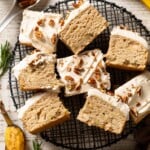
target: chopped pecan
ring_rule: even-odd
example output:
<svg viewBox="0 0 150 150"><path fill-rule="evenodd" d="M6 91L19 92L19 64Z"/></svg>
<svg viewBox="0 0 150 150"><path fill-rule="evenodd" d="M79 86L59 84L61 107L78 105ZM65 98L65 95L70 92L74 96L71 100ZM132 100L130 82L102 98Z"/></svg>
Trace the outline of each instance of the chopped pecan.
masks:
<svg viewBox="0 0 150 150"><path fill-rule="evenodd" d="M40 26L44 26L45 22L45 19L41 19L36 23Z"/></svg>
<svg viewBox="0 0 150 150"><path fill-rule="evenodd" d="M123 102L122 96L120 95L115 95L118 97L118 101L122 100L121 101Z"/></svg>
<svg viewBox="0 0 150 150"><path fill-rule="evenodd" d="M58 35L54 34L53 35L51 38L51 42L52 44L56 44L57 36Z"/></svg>
<svg viewBox="0 0 150 150"><path fill-rule="evenodd" d="M136 88L136 93L139 95L137 96L141 96L141 94L142 90L140 86Z"/></svg>
<svg viewBox="0 0 150 150"><path fill-rule="evenodd" d="M53 27L55 26L55 21L52 19L50 19L49 24L52 28Z"/></svg>
<svg viewBox="0 0 150 150"><path fill-rule="evenodd" d="M96 55L94 51L91 52L93 57L94 56Z"/></svg>
<svg viewBox="0 0 150 150"><path fill-rule="evenodd" d="M63 26L64 24L64 19L61 18L59 21L60 25Z"/></svg>
<svg viewBox="0 0 150 150"><path fill-rule="evenodd" d="M65 80L69 82L74 82L74 78L70 76L65 76Z"/></svg>
<svg viewBox="0 0 150 150"><path fill-rule="evenodd" d="M77 91L81 89L81 86L83 82L83 79L81 77L79 83L76 87L76 89Z"/></svg>
<svg viewBox="0 0 150 150"><path fill-rule="evenodd" d="M34 30L35 31L39 31L39 27L36 26Z"/></svg>
<svg viewBox="0 0 150 150"><path fill-rule="evenodd" d="M74 3L72 4L74 8L79 8L81 6L77 3Z"/></svg>
<svg viewBox="0 0 150 150"><path fill-rule="evenodd" d="M76 67L75 67L73 71L75 71L73 72L79 75L80 75L80 69Z"/></svg>
<svg viewBox="0 0 150 150"><path fill-rule="evenodd" d="M139 102L138 101L136 105L137 107L141 106L141 103Z"/></svg>
<svg viewBox="0 0 150 150"><path fill-rule="evenodd" d="M123 97L122 95L122 102L127 103L128 103L128 98L125 94Z"/></svg>
<svg viewBox="0 0 150 150"><path fill-rule="evenodd" d="M43 33L37 28L35 28L34 33L35 37L38 39L43 40L44 38Z"/></svg>
<svg viewBox="0 0 150 150"><path fill-rule="evenodd" d="M80 59L78 66L81 67L82 66L84 62L83 63L83 59Z"/></svg>
<svg viewBox="0 0 150 150"><path fill-rule="evenodd" d="M79 68L75 66L73 71L75 71L73 72L79 75L81 74L82 71L83 73L84 69L83 68Z"/></svg>
<svg viewBox="0 0 150 150"><path fill-rule="evenodd" d="M83 4L83 0L79 0L78 3L74 3L72 4L74 8L78 8Z"/></svg>
<svg viewBox="0 0 150 150"><path fill-rule="evenodd" d="M129 92L127 93L128 97L131 97L132 95L133 94Z"/></svg>
<svg viewBox="0 0 150 150"><path fill-rule="evenodd" d="M95 87L96 86L96 82L94 78L90 78L88 81L89 84Z"/></svg>
<svg viewBox="0 0 150 150"><path fill-rule="evenodd" d="M136 108L132 107L130 109L132 114L136 117L138 116L138 112L137 112Z"/></svg>

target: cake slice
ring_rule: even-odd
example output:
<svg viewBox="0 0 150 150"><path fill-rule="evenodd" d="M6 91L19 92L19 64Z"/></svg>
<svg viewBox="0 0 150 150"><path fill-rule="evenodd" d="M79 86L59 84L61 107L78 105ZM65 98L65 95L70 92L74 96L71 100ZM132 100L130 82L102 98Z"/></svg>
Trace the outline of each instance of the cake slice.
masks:
<svg viewBox="0 0 150 150"><path fill-rule="evenodd" d="M149 71L145 71L145 72L135 77L126 83L115 90L115 95L120 97L124 103L128 104L130 108L130 113L135 123L138 123L145 117L149 114L150 114L150 91L149 93L150 85L150 73Z"/></svg>
<svg viewBox="0 0 150 150"><path fill-rule="evenodd" d="M86 101L83 107L80 111L77 117L78 120L85 123L89 126L95 126L104 129L105 131L109 131L113 133L119 134L122 132L125 125L126 120L128 120L128 116L129 110L128 106L120 101L119 101L117 97L109 95L100 91L96 89L92 89L88 90L88 95L86 99Z"/></svg>
<svg viewBox="0 0 150 150"><path fill-rule="evenodd" d="M42 93L38 94L27 100L24 106L17 110L19 119L21 119L23 123L24 128L29 132L33 134L40 132L59 124L62 123L70 118L70 112L65 108L63 104L60 100L57 94L58 93L46 92L44 93Z"/></svg>
<svg viewBox="0 0 150 150"><path fill-rule="evenodd" d="M122 69L131 70L140 71L145 70L148 59L148 45L145 39L141 37L138 33L128 30L124 27L118 27L120 26L116 27L112 30L110 39L108 53L107 51L106 58L106 63L108 66L117 68Z"/></svg>
<svg viewBox="0 0 150 150"><path fill-rule="evenodd" d="M82 53L78 55L74 55L64 58L57 59L57 70L59 74L61 79L60 80L64 83L65 87L65 92L66 96L70 96L87 92L89 88L93 87L102 90L109 90L110 88L110 78L109 74L106 70L104 61L103 60L103 56L102 52L98 49L94 49L94 50L87 51Z"/></svg>
<svg viewBox="0 0 150 150"><path fill-rule="evenodd" d="M108 25L107 21L101 15L88 1L84 0L79 0L77 3L73 4L74 9L68 14L61 29L59 33L59 38L71 49L74 54L78 54L81 51L98 36Z"/></svg>
<svg viewBox="0 0 150 150"><path fill-rule="evenodd" d="M31 46L35 47L35 48L48 53L52 53L56 51L57 37L58 29L59 29L61 25L60 20L62 19L62 15L53 13L47 13L35 11L28 10L24 10L23 14L23 18L21 24L19 38L20 43Z"/></svg>
<svg viewBox="0 0 150 150"><path fill-rule="evenodd" d="M40 52L36 52L36 53L27 56L21 61L13 68L14 74L18 81L18 84L21 90L25 91L29 90L33 90L48 89L56 91L62 86L62 83L56 78L55 69L55 65L56 59L54 54L48 54Z"/></svg>

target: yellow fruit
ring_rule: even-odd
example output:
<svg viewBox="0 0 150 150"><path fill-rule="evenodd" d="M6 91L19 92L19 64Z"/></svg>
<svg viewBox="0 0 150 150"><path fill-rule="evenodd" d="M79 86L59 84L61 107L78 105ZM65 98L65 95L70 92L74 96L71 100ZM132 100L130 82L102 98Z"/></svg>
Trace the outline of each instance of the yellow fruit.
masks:
<svg viewBox="0 0 150 150"><path fill-rule="evenodd" d="M142 0L142 1L146 6L150 8L150 0Z"/></svg>
<svg viewBox="0 0 150 150"><path fill-rule="evenodd" d="M18 129L20 128L13 126L9 126L11 127L7 127L5 131L5 139L6 149L9 150L25 150L25 143L24 136L21 130L22 129Z"/></svg>

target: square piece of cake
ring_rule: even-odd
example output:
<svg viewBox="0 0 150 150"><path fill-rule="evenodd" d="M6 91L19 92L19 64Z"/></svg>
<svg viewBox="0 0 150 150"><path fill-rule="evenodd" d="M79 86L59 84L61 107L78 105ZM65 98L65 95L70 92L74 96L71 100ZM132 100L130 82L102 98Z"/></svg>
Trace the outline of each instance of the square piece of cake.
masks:
<svg viewBox="0 0 150 150"><path fill-rule="evenodd" d="M35 47L37 49L47 53L52 53L56 51L57 37L58 31L61 25L61 23L62 15L53 13L47 13L35 11L28 10L24 10L23 14L23 18L21 24L19 38L20 43L31 46Z"/></svg>
<svg viewBox="0 0 150 150"><path fill-rule="evenodd" d="M114 96L109 95L100 91L96 89L89 89L88 91L88 95L86 99L86 101L83 107L80 111L77 117L78 120L85 123L90 126L95 126L104 129L105 131L109 131L113 133L120 134L125 126L126 120L128 120L129 109L128 106L120 101Z"/></svg>
<svg viewBox="0 0 150 150"><path fill-rule="evenodd" d="M66 96L70 96L87 92L89 88L93 87L102 90L109 90L111 85L110 81L110 77L108 72L106 70L105 63L103 60L103 56L102 52L98 49L94 49L94 50L87 51L82 53L78 55L73 55L68 57L57 59L57 70L59 74L61 79L60 80L64 83L65 87L65 92Z"/></svg>
<svg viewBox="0 0 150 150"><path fill-rule="evenodd" d="M61 29L59 33L59 38L71 49L74 54L78 54L81 51L97 37L103 30L107 28L108 24L106 20L101 15L88 1L83 0L79 0L76 4L73 4L74 8L67 16Z"/></svg>
<svg viewBox="0 0 150 150"><path fill-rule="evenodd" d="M148 61L148 45L145 39L140 36L139 35L138 33L128 30L124 27L118 27L120 26L116 27L112 30L110 39L108 53L107 51L106 58L106 63L108 66L117 68L122 69L139 71L143 71L146 67L146 65Z"/></svg>
<svg viewBox="0 0 150 150"><path fill-rule="evenodd" d="M38 94L27 100L24 106L17 110L18 112L18 118L22 120L24 128L29 132L33 134L40 132L59 124L62 123L70 118L70 112L65 108L63 104L60 100L57 94L57 93L50 92L46 92L44 93Z"/></svg>
<svg viewBox="0 0 150 150"><path fill-rule="evenodd" d="M18 84L21 90L26 91L31 90L35 90L48 89L56 91L62 86L62 83L56 78L55 69L56 56L53 54L48 54L40 52L36 52L36 53L29 55L28 55L13 68L14 74L18 81Z"/></svg>

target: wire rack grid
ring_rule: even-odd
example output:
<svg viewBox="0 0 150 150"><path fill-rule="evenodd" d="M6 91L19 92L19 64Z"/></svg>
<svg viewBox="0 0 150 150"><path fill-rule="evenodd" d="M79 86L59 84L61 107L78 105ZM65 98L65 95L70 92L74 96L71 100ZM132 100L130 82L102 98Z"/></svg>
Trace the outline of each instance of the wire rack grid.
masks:
<svg viewBox="0 0 150 150"><path fill-rule="evenodd" d="M65 98L62 93L60 95L62 100L64 104L71 112L71 119L64 123L53 128L47 130L41 133L41 137L47 141L51 142L56 145L71 149L78 149L76 150L84 149L93 150L104 147L109 146L130 134L135 128L135 126L131 120L127 121L124 131L120 135L116 135L102 130L95 127L89 127L75 119L80 109L83 105L85 101L85 97L83 94L75 96ZM114 26L119 25L123 25L127 26L132 30L140 33L140 35L144 37L150 45L150 32L142 24L141 20L137 19L132 13L128 12L125 8L117 6L116 4L108 2L104 0L90 0L90 3L99 10L100 13L106 18L109 23L109 27L89 45L84 49L86 50L95 48L99 48L105 53L107 52L110 32ZM14 104L17 109L24 105L26 100L32 96L35 92L24 92L20 91L18 86L17 81L13 75L12 68L30 52L34 48L21 45L18 40L14 49L13 57L10 65L9 76L9 82L12 100L13 100ZM128 71L124 71L108 68L111 75L112 90L118 86L122 84L137 74L138 73L133 73ZM55 6L50 6L44 11L46 12L62 13L65 17L66 12L72 10L72 4L76 0L70 0L57 3ZM69 49L60 41L58 41L57 48L57 57L64 57L72 54Z"/></svg>

